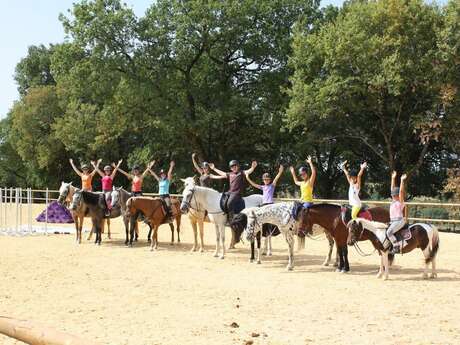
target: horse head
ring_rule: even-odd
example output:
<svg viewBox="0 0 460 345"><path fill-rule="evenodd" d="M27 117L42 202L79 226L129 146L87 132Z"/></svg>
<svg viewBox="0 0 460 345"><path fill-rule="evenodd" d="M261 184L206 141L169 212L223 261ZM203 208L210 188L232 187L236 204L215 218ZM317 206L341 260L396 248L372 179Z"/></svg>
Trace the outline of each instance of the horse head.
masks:
<svg viewBox="0 0 460 345"><path fill-rule="evenodd" d="M82 190L78 189L76 189L73 194L71 203L69 208L74 211L78 208L81 202L82 198Z"/></svg>
<svg viewBox="0 0 460 345"><path fill-rule="evenodd" d="M360 221L356 219L353 219L348 222L347 227L348 231L347 244L350 246L354 245L359 239L362 235L364 228Z"/></svg>
<svg viewBox="0 0 460 345"><path fill-rule="evenodd" d="M311 232L312 224L309 214L309 208L303 207L302 207L298 210L296 220L297 224L298 234L299 236L304 237L310 230Z"/></svg>
<svg viewBox="0 0 460 345"><path fill-rule="evenodd" d="M232 220L230 224L230 226L234 232L235 236L235 243L239 243L241 238L241 236L247 225L248 218L246 214L243 212L240 213L235 215Z"/></svg>
<svg viewBox="0 0 460 345"><path fill-rule="evenodd" d="M117 188L114 186L112 191L111 194L111 207L113 208L119 204L120 202L120 196L122 187Z"/></svg>
<svg viewBox="0 0 460 345"><path fill-rule="evenodd" d="M196 185L195 181L193 177L189 177L185 179L181 179L182 182L184 182L184 189L182 195L182 200L181 204L180 209L183 214L185 214L189 211L191 204L193 195L194 195Z"/></svg>
<svg viewBox="0 0 460 345"><path fill-rule="evenodd" d="M67 200L70 201L70 194L72 186L72 182L68 183L66 183L62 181L59 190L59 196L57 201L62 205Z"/></svg>

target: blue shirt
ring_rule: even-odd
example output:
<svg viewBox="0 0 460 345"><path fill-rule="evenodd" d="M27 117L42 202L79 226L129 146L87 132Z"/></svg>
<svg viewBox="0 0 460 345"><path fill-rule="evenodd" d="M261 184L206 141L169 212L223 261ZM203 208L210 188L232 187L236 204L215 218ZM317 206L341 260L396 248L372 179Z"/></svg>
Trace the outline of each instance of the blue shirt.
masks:
<svg viewBox="0 0 460 345"><path fill-rule="evenodd" d="M165 195L169 194L169 190L170 182L168 179L163 179L159 181L159 194L161 195Z"/></svg>

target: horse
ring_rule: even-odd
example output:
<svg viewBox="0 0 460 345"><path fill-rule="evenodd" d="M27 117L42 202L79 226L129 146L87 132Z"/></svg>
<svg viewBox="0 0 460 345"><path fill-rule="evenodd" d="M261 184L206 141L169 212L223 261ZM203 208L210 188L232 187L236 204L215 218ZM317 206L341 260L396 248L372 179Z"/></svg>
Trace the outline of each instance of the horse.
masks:
<svg viewBox="0 0 460 345"><path fill-rule="evenodd" d="M256 237L262 230L262 226L267 223L272 224L278 227L280 232L283 234L288 245L288 261L287 270L292 270L294 266L294 238L298 231L296 210L298 209L298 202L282 202L280 203L267 205L257 208L254 207L245 209L239 214L234 217L232 224L241 235L241 229L244 229L247 240L253 242ZM258 250L257 263L261 263L261 251L259 246Z"/></svg>
<svg viewBox="0 0 460 345"><path fill-rule="evenodd" d="M227 222L227 215L220 207L221 193L206 187L197 186L193 177L189 177L185 179L181 179L184 183L184 189L182 195L182 201L180 209L183 214L187 214L191 210L195 212L202 212L207 211L210 222L215 225L216 237L216 248L214 253L214 257L219 257L224 260L225 254L225 226ZM258 194L254 194L243 198L246 207L251 207L260 206L262 203L262 195ZM235 238L234 232L232 230L232 240L229 249L234 248ZM222 250L219 256L220 248L222 246Z"/></svg>
<svg viewBox="0 0 460 345"><path fill-rule="evenodd" d="M342 206L334 204L324 203L319 204L315 204L308 208L303 208L299 213L299 230L311 229L314 224L320 225L322 227L333 237L337 248L337 253L339 257L339 264L336 271L343 273L349 272L350 268L348 258L347 238L348 234L346 224L342 218ZM373 220L384 222L389 222L389 211L381 207L373 207L366 210L371 216Z"/></svg>
<svg viewBox="0 0 460 345"><path fill-rule="evenodd" d="M89 217L88 212L86 206L80 203L75 210L70 210L75 225L76 231L76 243L81 245L81 236L84 218ZM62 205L66 202L67 203L71 203L75 192L78 189L72 185L72 182L69 183L61 182L61 185L59 189L59 196L57 201ZM107 223L108 235L107 233L108 239L111 239L110 222L110 218L106 218L105 221ZM94 229L92 228L87 240L91 239ZM103 221L101 231L104 232L104 223Z"/></svg>
<svg viewBox="0 0 460 345"><path fill-rule="evenodd" d="M167 219L167 215L165 202L161 198L139 197L130 197L126 203L126 214L130 219L130 233L129 246L133 245L135 229L137 221L140 215L144 216L146 220L153 229L153 233L151 243L151 251L158 249L158 229L161 224L169 224L171 231L171 245L174 245L174 226L171 219ZM172 217L176 220L177 236L177 242L180 243L180 234L181 214L178 200L174 198L171 198Z"/></svg>
<svg viewBox="0 0 460 345"><path fill-rule="evenodd" d="M111 200L112 208L118 206L121 208L121 213L123 217L123 222L125 226L125 232L126 236L125 245L128 245L129 241L129 227L130 219L126 212L127 209L126 204L129 198L132 196L130 192L127 191L121 187L113 189L112 196ZM148 222L147 224L149 227L149 231L148 233L147 240L150 244L151 240L152 228ZM134 241L137 241L139 233L138 223L136 223L135 236ZM138 217L137 221L139 222L140 220Z"/></svg>
<svg viewBox="0 0 460 345"><path fill-rule="evenodd" d="M86 212L89 217L91 217L93 227L96 233L96 237L95 244L100 245L102 240L101 232L102 226L105 216L105 210L101 207L100 203L101 193L97 193L76 189L74 192L72 200L70 207L70 210L76 211L80 205L86 208ZM121 215L121 209L118 207L110 209L110 218L115 218Z"/></svg>
<svg viewBox="0 0 460 345"><path fill-rule="evenodd" d="M383 274L386 281L389 275L389 267L392 261L389 257L389 251L391 247L390 242L386 236L387 224L368 220L360 217L349 222L347 226L348 232L347 245L354 245L357 241L368 240L373 244L374 248L378 251L381 258L380 263L380 268L376 278L381 278ZM432 266L431 278L437 278L436 265L436 258L439 247L439 236L438 229L433 225L421 223L416 223L407 227L397 232L406 231L410 232L410 238L403 240L405 244L402 249L402 254L410 252L416 248L420 248L424 254L425 262L425 267L422 276L424 279L428 279L428 269L430 262Z"/></svg>

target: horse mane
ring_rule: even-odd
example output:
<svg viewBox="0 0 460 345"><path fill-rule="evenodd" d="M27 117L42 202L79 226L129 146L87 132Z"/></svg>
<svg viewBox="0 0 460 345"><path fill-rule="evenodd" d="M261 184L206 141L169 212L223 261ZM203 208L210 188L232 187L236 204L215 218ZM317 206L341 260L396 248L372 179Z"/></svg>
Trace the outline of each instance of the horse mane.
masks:
<svg viewBox="0 0 460 345"><path fill-rule="evenodd" d="M387 224L375 221L371 221L364 218L358 218L354 220L359 223L366 229L371 231L375 233L375 232L385 230L388 228Z"/></svg>

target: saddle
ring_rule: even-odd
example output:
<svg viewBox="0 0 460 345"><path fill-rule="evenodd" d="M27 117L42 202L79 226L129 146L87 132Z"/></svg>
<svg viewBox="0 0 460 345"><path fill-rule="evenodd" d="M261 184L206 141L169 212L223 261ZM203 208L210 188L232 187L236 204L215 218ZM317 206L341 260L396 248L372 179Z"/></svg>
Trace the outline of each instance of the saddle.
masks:
<svg viewBox="0 0 460 345"><path fill-rule="evenodd" d="M303 204L299 202L295 201L294 204L294 206L291 212L291 217L292 215L293 219L297 220L300 212L303 208Z"/></svg>
<svg viewBox="0 0 460 345"><path fill-rule="evenodd" d="M346 226L348 223L351 219L352 206L348 205L342 205L341 210L341 215L342 221ZM363 205L360 210L358 214L358 218L362 218L373 221L372 216L367 205Z"/></svg>
<svg viewBox="0 0 460 345"><path fill-rule="evenodd" d="M236 204L235 202L234 208L233 210L229 210L227 206L228 198L229 200L230 194L227 192L223 192L220 201L220 207L223 212L227 214L231 211L235 214L240 213L245 207L245 203L243 198L241 198Z"/></svg>
<svg viewBox="0 0 460 345"><path fill-rule="evenodd" d="M397 241L401 243L401 249L405 247L406 246L408 241L412 238L411 227L410 225L406 223L403 227L403 228L397 231L394 235L396 237ZM392 244L388 237L387 235L383 243L383 247L386 248L392 247Z"/></svg>

